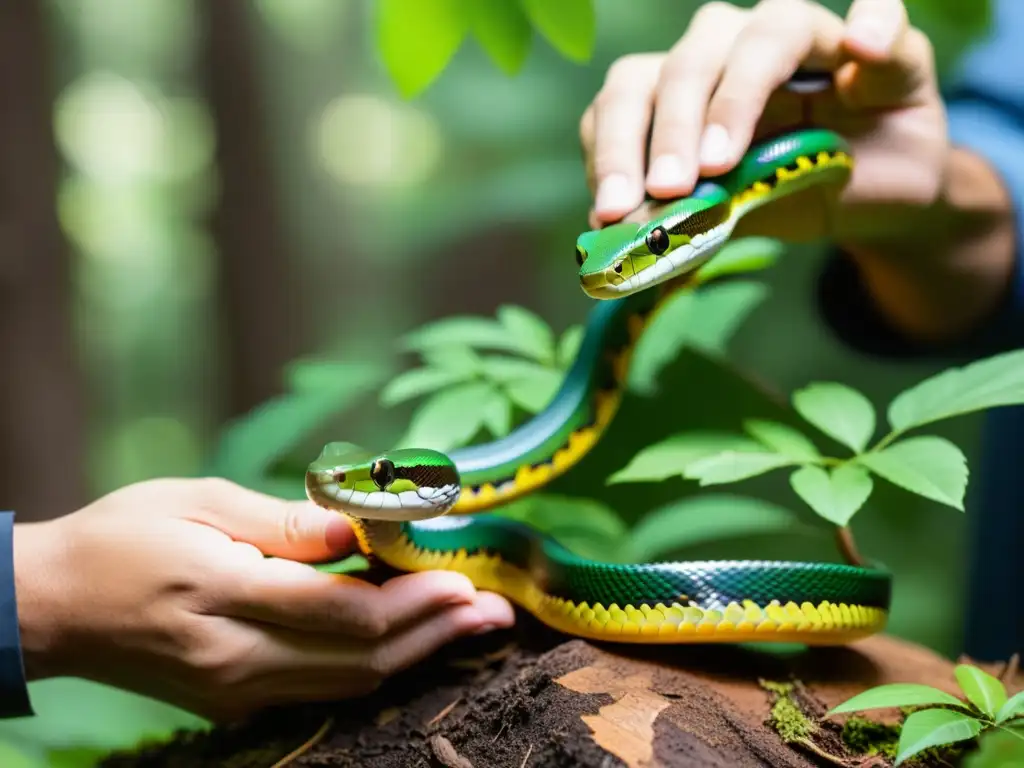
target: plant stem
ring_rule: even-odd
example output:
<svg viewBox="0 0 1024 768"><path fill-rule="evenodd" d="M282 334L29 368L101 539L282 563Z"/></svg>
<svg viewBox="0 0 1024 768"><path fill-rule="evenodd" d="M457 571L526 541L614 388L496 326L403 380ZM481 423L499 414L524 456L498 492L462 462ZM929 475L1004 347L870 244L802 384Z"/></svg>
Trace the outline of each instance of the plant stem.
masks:
<svg viewBox="0 0 1024 768"><path fill-rule="evenodd" d="M865 563L857 548L852 530L848 526L837 527L836 539L838 548L847 564L855 566L863 567Z"/></svg>

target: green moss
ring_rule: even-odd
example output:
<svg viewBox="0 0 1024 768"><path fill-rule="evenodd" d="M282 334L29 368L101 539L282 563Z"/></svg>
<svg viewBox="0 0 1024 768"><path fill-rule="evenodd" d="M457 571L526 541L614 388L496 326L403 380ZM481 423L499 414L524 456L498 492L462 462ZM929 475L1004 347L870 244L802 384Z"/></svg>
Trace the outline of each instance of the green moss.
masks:
<svg viewBox="0 0 1024 768"><path fill-rule="evenodd" d="M896 755L900 732L900 727L875 722L864 717L856 716L851 716L843 725L841 737L845 745L856 754L869 756L880 755L894 761Z"/></svg>
<svg viewBox="0 0 1024 768"><path fill-rule="evenodd" d="M761 679L759 683L762 688L776 695L776 699L772 706L770 713L771 723L774 729L787 744L797 742L806 743L817 730L817 726L803 713L793 698L792 693L795 685L788 683L780 683Z"/></svg>

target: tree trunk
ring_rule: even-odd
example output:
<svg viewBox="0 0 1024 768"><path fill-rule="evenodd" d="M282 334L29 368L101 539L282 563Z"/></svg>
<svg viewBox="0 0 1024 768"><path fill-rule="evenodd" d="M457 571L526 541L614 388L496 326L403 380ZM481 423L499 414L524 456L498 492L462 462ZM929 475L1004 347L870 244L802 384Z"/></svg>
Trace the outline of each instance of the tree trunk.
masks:
<svg viewBox="0 0 1024 768"><path fill-rule="evenodd" d="M43 3L28 1L0 4L0 509L15 509L20 522L53 518L75 510L85 502L84 438L82 385L72 332L69 255L56 218L55 191L58 163L52 135L52 87L49 68L50 54Z"/></svg>
<svg viewBox="0 0 1024 768"><path fill-rule="evenodd" d="M551 766L582 766L598 768L808 768L834 765L861 768L888 766L892 761L865 752L864 740L894 745L899 714L892 710L871 711L875 726L855 722L844 730L845 717L824 718L828 709L866 688L893 682L926 683L958 695L952 663L919 646L880 635L845 647L813 649L799 654L769 654L736 647L605 646L561 638L528 618L512 632L472 639L450 646L417 668L393 679L370 698L334 705L293 708L261 716L243 726L184 736L172 743L137 754L112 756L103 765L109 768L244 765L341 766L371 768L540 768Z"/></svg>

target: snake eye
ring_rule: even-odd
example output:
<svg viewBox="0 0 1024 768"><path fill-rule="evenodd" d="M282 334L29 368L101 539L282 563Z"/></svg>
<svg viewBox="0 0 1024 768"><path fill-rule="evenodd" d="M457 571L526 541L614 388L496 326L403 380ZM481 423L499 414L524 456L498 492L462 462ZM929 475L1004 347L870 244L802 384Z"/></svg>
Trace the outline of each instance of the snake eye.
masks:
<svg viewBox="0 0 1024 768"><path fill-rule="evenodd" d="M586 253L581 247L577 246L576 249L576 261L579 266L582 266L587 257Z"/></svg>
<svg viewBox="0 0 1024 768"><path fill-rule="evenodd" d="M370 471L370 477L380 490L385 490L395 479L395 467L392 461L385 458L375 461Z"/></svg>
<svg viewBox="0 0 1024 768"><path fill-rule="evenodd" d="M666 252L670 245L670 239L666 230L663 227L659 226L651 230L646 237L646 244L649 251L655 255L660 255Z"/></svg>
<svg viewBox="0 0 1024 768"><path fill-rule="evenodd" d="M623 268L621 260L620 262L616 263L613 268L615 273L620 274L621 274Z"/></svg>

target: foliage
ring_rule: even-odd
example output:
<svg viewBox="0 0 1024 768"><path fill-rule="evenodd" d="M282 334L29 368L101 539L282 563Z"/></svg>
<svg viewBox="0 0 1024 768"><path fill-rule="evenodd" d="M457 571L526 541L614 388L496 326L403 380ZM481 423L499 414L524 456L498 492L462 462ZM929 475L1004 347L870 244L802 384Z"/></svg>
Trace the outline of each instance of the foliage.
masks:
<svg viewBox="0 0 1024 768"><path fill-rule="evenodd" d="M902 724L894 765L899 765L927 750L973 740L985 732L980 751L971 755L967 764L973 768L992 768L1016 763L1024 758L1024 731L1018 729L1024 723L1024 691L1009 698L1003 682L974 665L960 664L954 670L956 679L966 701L930 685L901 683L884 685L862 692L832 709L830 715L884 708L913 708ZM996 734L999 741L991 740L989 734Z"/></svg>
<svg viewBox="0 0 1024 768"><path fill-rule="evenodd" d="M994 407L1024 403L1024 350L1017 350L942 372L898 394L888 408L889 433L867 448L876 427L875 409L865 396L844 384L815 382L792 394L793 410L824 435L850 450L853 455L842 458L823 455L812 437L778 422L750 420L742 423L747 435L696 432L677 434L638 453L625 467L608 478L609 483L658 481L677 475L706 486L740 481L783 468L792 469L789 480L793 491L816 513L836 526L847 526L874 491L873 475L911 492L962 511L969 473L966 458L958 447L944 438L929 435L906 437L907 431L948 418Z"/></svg>

